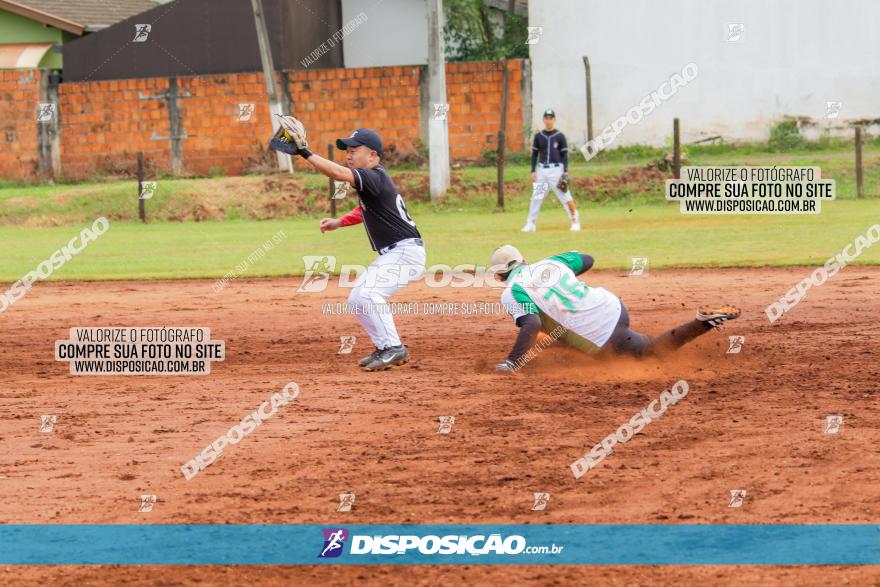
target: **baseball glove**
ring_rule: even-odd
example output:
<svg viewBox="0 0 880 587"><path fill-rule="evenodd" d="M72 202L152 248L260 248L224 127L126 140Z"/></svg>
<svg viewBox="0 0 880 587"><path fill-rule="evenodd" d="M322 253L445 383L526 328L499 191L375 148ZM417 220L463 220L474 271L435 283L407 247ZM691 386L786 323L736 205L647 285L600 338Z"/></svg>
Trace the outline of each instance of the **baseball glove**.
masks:
<svg viewBox="0 0 880 587"><path fill-rule="evenodd" d="M557 188L564 193L568 191L571 181L572 180L567 172L562 174L557 184Z"/></svg>
<svg viewBox="0 0 880 587"><path fill-rule="evenodd" d="M295 155L308 148L308 144L306 138L306 130L301 122L297 119L291 116L279 116L280 127L271 140L269 145L272 149L293 155Z"/></svg>

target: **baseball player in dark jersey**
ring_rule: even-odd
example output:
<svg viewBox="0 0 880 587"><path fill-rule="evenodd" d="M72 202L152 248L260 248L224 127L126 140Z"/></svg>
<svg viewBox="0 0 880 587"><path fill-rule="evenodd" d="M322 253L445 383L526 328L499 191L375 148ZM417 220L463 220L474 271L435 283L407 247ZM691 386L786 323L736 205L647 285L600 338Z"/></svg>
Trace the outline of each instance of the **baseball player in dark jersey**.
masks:
<svg viewBox="0 0 880 587"><path fill-rule="evenodd" d="M594 265L592 256L573 251L555 255L528 265L519 250L510 245L503 245L492 254L490 264L498 279L508 284L500 299L520 331L512 349L505 362L496 365L496 371L513 372L529 360L540 331L545 332L569 346L598 357L616 354L635 356L662 355L671 352L725 322L740 317L740 310L733 306L700 306L694 319L654 337L631 330L628 311L617 296L601 287L589 286L576 278Z"/></svg>
<svg viewBox="0 0 880 587"><path fill-rule="evenodd" d="M413 220L407 211L402 197L380 161L383 151L381 139L374 131L364 128L354 131L350 137L337 139L336 146L347 153L347 168L308 151L303 125L293 117L283 117L281 131L286 131L293 144L287 143L276 134L272 147L285 152L299 154L316 170L332 179L349 183L359 194L359 206L339 219L325 218L320 221L320 229L322 233L343 227L363 223L372 247L379 255L357 281L348 298L349 305L372 340L376 350L358 362L369 371L377 371L404 364L409 360L408 350L401 342L386 298L392 295L413 279L424 274L426 257L424 244Z"/></svg>
<svg viewBox="0 0 880 587"><path fill-rule="evenodd" d="M549 190L552 189L566 210L571 222L570 230L575 231L581 230L578 213L568 185L562 189L558 186L561 177L568 172L568 148L565 135L555 128L555 113L551 108L544 111L543 120L545 128L534 136L531 158L531 176L533 184L533 191L526 225L522 228L522 232L536 232L536 223L543 200Z"/></svg>

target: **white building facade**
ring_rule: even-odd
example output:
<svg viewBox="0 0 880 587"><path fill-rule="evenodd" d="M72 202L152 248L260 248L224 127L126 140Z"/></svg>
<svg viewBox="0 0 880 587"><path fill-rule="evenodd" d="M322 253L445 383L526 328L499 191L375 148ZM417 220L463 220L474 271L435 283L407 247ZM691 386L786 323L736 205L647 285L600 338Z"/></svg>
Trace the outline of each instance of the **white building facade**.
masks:
<svg viewBox="0 0 880 587"><path fill-rule="evenodd" d="M626 125L610 147L640 143L661 146L671 141L673 118L680 117L683 143L719 135L726 140L766 140L772 127L787 117L797 117L803 134L812 139L826 132L852 136L851 126L856 120L868 125L869 132L880 128L880 38L875 29L880 20L880 2L871 0L529 0L529 26L542 27L540 41L531 45L533 125L539 129L544 108L554 108L559 126L578 147L586 142L586 87L583 55L589 58L591 70L593 129L594 137L690 63L696 64L699 74L637 123Z"/></svg>

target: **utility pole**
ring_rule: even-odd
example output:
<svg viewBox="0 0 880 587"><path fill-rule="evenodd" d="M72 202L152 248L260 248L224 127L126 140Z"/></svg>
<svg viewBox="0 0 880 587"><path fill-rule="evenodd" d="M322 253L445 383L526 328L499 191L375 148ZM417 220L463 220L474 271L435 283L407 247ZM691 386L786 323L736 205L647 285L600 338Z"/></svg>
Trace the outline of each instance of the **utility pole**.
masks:
<svg viewBox="0 0 880 587"><path fill-rule="evenodd" d="M262 3L262 0L251 0L255 19L257 36L267 93L269 98L270 115L273 133L278 131L280 124L274 114L282 115L281 92L275 78L275 71ZM280 170L289 170L292 174L293 168L291 157L287 154L276 151L278 165Z"/></svg>
<svg viewBox="0 0 880 587"><path fill-rule="evenodd" d="M500 61L502 69L502 91L500 128L498 134L496 158L497 166L497 207L504 209L504 172L506 152L506 137L508 94L508 63L507 52L510 45L510 21L515 9L515 0L509 0L508 8L503 17L503 23L504 29L502 47L503 55Z"/></svg>
<svg viewBox="0 0 880 587"><path fill-rule="evenodd" d="M426 0L428 27L428 65L429 121L428 128L429 142L430 190L430 200L438 200L444 198L450 182L450 171L448 129L448 108L446 91L444 46L442 34L443 26L443 11L442 0Z"/></svg>

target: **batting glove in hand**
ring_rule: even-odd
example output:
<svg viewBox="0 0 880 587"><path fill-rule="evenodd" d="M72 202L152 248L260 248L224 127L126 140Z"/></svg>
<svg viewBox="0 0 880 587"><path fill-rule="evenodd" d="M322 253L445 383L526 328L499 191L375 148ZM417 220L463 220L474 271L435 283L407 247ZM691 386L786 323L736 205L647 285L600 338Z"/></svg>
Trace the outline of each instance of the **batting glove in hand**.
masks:
<svg viewBox="0 0 880 587"><path fill-rule="evenodd" d="M495 366L495 371L501 373L515 373L515 367L514 363L509 360L506 360L502 363L500 363Z"/></svg>

